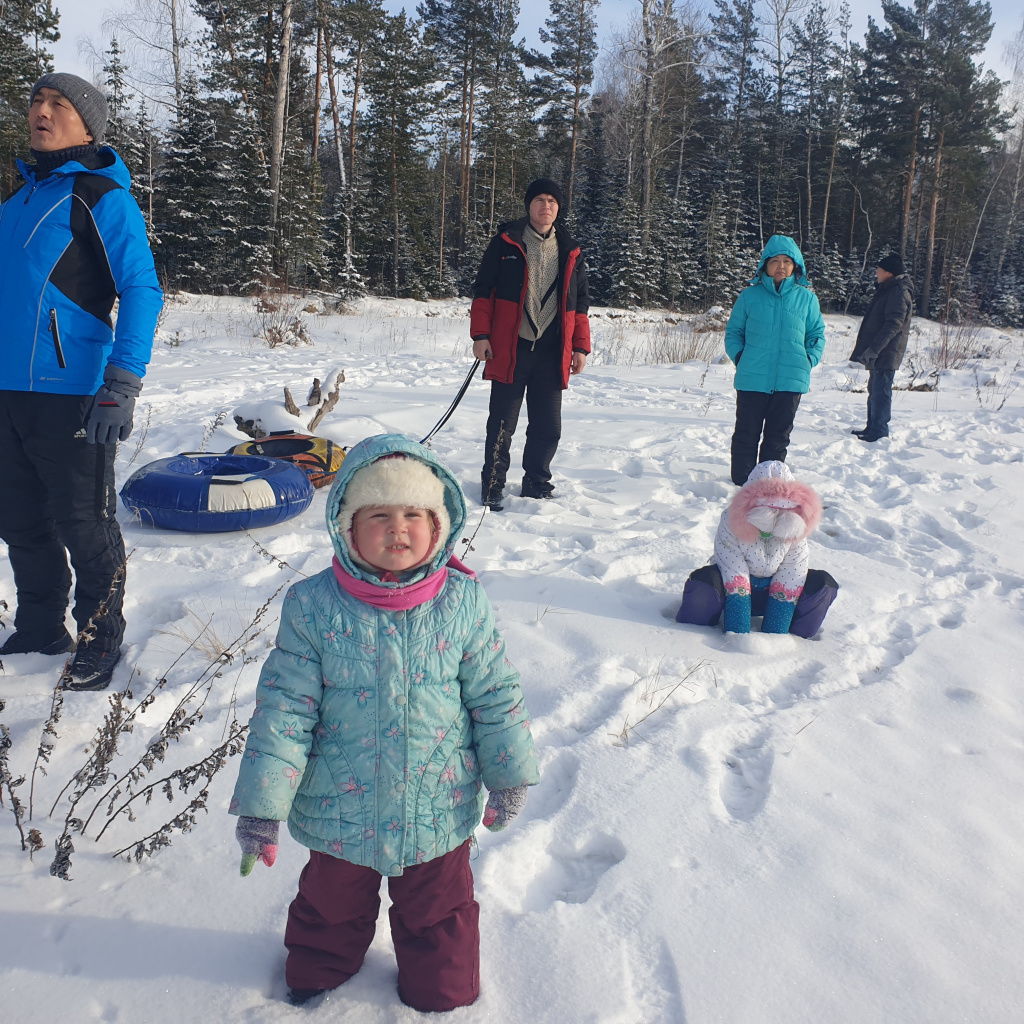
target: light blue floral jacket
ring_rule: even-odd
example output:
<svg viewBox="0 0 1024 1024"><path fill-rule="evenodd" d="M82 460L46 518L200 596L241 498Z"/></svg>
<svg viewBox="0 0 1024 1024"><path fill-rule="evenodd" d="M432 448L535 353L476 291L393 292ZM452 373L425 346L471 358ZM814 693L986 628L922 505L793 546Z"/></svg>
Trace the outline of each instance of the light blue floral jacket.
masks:
<svg viewBox="0 0 1024 1024"><path fill-rule="evenodd" d="M376 608L343 591L330 568L288 590L276 643L261 672L246 748L230 808L232 814L287 821L292 836L305 846L390 875L445 854L465 842L480 822L486 787L493 791L540 781L528 715L517 673L508 659L481 583L452 568L438 596L407 611ZM397 451L425 461L444 483L452 528L447 544L432 563L402 582L411 583L445 565L466 522L465 502L457 481L430 451L403 435L383 435L362 441L349 452L327 499L327 520L336 556L353 576L387 588L403 583L383 583L353 562L334 522L346 485L357 468Z"/></svg>

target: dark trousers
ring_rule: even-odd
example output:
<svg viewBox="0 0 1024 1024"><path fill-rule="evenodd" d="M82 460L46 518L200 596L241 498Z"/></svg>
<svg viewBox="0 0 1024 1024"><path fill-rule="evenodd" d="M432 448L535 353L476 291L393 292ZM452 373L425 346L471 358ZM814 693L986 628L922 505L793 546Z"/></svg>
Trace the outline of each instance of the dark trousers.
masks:
<svg viewBox="0 0 1024 1024"><path fill-rule="evenodd" d="M445 1011L473 1003L479 995L479 906L474 899L468 841L446 855L405 869L404 874L387 879L392 904L389 915L398 969L398 993L403 1002L420 1011ZM286 982L290 988L333 989L347 981L359 970L374 935L379 909L380 873L323 853L313 852L300 877L299 892L290 905L285 940L287 949Z"/></svg>
<svg viewBox="0 0 1024 1024"><path fill-rule="evenodd" d="M76 577L74 617L80 631L93 619L96 642L106 649L117 649L124 634L123 604L125 551L117 520L114 469L116 444L95 445L78 436L91 396L73 396L32 392L0 391L0 475L3 496L0 500L0 536L7 545L17 591L16 630L44 641L61 635L71 582L68 554ZM106 602L106 614L95 615L102 602ZM118 570L122 570L117 584L113 583Z"/></svg>
<svg viewBox="0 0 1024 1024"><path fill-rule="evenodd" d="M705 626L716 625L724 608L726 594L718 565L710 564L695 570L684 585L683 600L676 617L677 622ZM838 584L827 571L812 569L808 571L803 591L797 601L789 632L804 638L810 638L816 634L838 592ZM753 591L751 597L752 615L763 615L769 597L768 588Z"/></svg>
<svg viewBox="0 0 1024 1024"><path fill-rule="evenodd" d="M736 420L731 449L731 479L739 486L745 484L751 471L760 461L785 461L796 412L802 397L800 393L779 391L770 394L762 392L737 390Z"/></svg>
<svg viewBox="0 0 1024 1024"><path fill-rule="evenodd" d="M885 437L889 436L889 424L891 417L892 393L895 371L891 369L873 369L869 371L867 409L867 422L864 435L871 438Z"/></svg>
<svg viewBox="0 0 1024 1024"><path fill-rule="evenodd" d="M535 344L522 339L518 342L513 384L492 381L482 474L482 501L498 501L502 494L511 460L511 445L525 394L528 418L523 464L524 474L522 488L524 496L538 497L552 492L550 464L556 452L561 435L562 373L562 348L557 320Z"/></svg>

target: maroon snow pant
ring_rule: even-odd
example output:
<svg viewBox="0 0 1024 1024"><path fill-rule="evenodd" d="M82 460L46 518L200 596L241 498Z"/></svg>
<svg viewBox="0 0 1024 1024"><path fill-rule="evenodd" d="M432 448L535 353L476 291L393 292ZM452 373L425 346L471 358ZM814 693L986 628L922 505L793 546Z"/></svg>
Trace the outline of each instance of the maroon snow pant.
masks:
<svg viewBox="0 0 1024 1024"><path fill-rule="evenodd" d="M402 875L389 877L390 921L398 968L398 994L403 1002L420 1011L446 1011L475 1002L479 994L479 907L474 898L468 841L446 855L405 869ZM334 989L351 978L360 968L375 931L379 911L381 874L324 853L313 852L301 874L298 894L290 905L285 940L287 949L286 982L291 989Z"/></svg>

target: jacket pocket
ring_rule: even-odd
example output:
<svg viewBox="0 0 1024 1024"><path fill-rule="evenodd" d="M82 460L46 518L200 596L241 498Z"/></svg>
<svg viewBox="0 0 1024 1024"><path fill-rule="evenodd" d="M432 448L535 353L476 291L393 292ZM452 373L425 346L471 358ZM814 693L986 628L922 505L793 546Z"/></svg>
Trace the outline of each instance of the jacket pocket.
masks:
<svg viewBox="0 0 1024 1024"><path fill-rule="evenodd" d="M66 362L61 343L56 308L51 308L49 312L49 328L53 341L54 348L58 366L62 369L66 369Z"/></svg>

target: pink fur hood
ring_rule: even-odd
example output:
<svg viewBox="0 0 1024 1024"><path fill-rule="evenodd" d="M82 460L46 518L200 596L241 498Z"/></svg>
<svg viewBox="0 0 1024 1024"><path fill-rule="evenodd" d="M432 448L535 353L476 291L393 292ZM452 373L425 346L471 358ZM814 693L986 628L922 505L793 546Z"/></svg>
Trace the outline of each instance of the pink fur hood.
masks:
<svg viewBox="0 0 1024 1024"><path fill-rule="evenodd" d="M756 542L761 535L761 530L749 518L756 508L773 508L795 513L804 523L803 532L792 540L806 539L818 525L822 514L821 501L811 487L795 480L786 465L776 462L759 464L751 474L747 482L734 497L728 509L728 526L739 542L750 544Z"/></svg>

